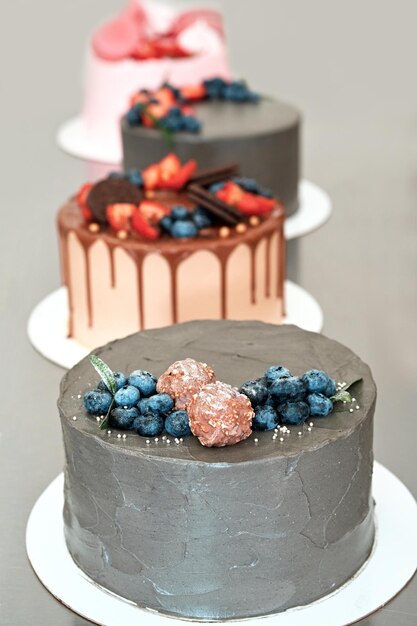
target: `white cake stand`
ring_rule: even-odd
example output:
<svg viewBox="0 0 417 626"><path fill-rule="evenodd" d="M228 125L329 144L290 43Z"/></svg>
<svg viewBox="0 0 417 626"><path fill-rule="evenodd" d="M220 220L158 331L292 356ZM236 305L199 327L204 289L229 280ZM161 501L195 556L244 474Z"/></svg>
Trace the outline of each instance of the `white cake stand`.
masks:
<svg viewBox="0 0 417 626"><path fill-rule="evenodd" d="M72 367L89 353L89 349L67 336L68 322L68 301L66 288L61 287L44 298L33 310L29 318L27 328L28 337L34 348L49 360L67 369ZM284 323L297 325L306 330L317 332L321 332L323 325L323 313L318 303L309 293L299 286L286 280L285 293L287 312Z"/></svg>
<svg viewBox="0 0 417 626"><path fill-rule="evenodd" d="M229 622L236 626L247 626L253 623L263 626L309 626L319 624L341 626L351 624L375 611L391 599L404 587L414 574L417 561L417 545L414 540L417 523L417 506L413 497L401 481L382 465L374 463L373 493L376 503L377 532L375 546L368 561L354 578L337 591L314 603L271 616ZM103 626L136 626L141 623L150 626L170 626L174 623L191 624L188 620L170 618L160 614L143 609L103 589L86 576L74 563L67 550L64 538L62 514L63 506L63 476L61 473L41 495L33 508L28 521L26 533L26 548L31 565L42 583L59 601L83 617Z"/></svg>
<svg viewBox="0 0 417 626"><path fill-rule="evenodd" d="M75 157L89 161L93 161L99 163L105 163L116 166L120 164L123 158L122 154L121 143L106 141L100 142L91 140L88 136L81 116L76 116L63 123L58 129L56 139L58 146L65 152Z"/></svg>

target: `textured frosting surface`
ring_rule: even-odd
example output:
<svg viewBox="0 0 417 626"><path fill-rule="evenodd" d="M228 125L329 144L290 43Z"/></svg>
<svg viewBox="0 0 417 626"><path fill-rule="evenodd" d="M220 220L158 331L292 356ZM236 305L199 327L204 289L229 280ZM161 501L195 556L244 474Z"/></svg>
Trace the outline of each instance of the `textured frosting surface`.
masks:
<svg viewBox="0 0 417 626"><path fill-rule="evenodd" d="M300 115L296 109L286 104L267 99L262 99L257 103L240 103L222 102L202 103L195 106L196 114L203 124L202 132L198 134L182 133L174 133L172 150L177 153L181 160L196 159L200 168L216 167L233 162L240 164L242 175L252 177L271 190L286 205L287 215L292 213L298 208L297 191L299 179L299 145ZM171 149L157 130L140 127L131 128L123 117L122 124L122 135L125 168L143 168L152 163L159 162Z"/></svg>
<svg viewBox="0 0 417 626"><path fill-rule="evenodd" d="M254 322L205 321L189 323L130 336L96 351L112 368L128 372L141 366L159 376L173 360L191 357L214 366L217 378L238 387L245 380L261 375L270 364L282 363L298 375L313 367L321 368L337 379L349 383L362 378L352 389L360 409L350 413L344 406L327 418L314 418L313 430L298 437L296 425L282 443L272 440L272 433L259 433L236 445L226 448L204 448L195 437L185 438L182 444L151 443L131 432L124 441L99 430L95 421L84 413L80 395L98 379L86 358L63 378L59 403L66 452L64 521L67 546L76 563L97 583L143 606L175 615L205 619L232 619L276 612L313 601L345 583L368 558L374 538L373 506L371 497L372 453L372 429L376 390L368 367L347 348L322 336L306 332L292 326L277 326Z"/></svg>

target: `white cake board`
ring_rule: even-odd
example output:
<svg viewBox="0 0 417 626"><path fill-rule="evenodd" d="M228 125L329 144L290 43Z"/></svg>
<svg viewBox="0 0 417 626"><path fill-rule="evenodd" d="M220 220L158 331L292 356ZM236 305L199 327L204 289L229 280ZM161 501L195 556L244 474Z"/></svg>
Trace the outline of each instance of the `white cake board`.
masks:
<svg viewBox="0 0 417 626"><path fill-rule="evenodd" d="M292 240L306 235L316 230L326 223L330 217L332 212L332 203L330 197L322 188L307 180L302 180L299 185L299 208L295 213L286 219L284 226L284 232L287 240Z"/></svg>
<svg viewBox="0 0 417 626"><path fill-rule="evenodd" d="M71 368L89 353L89 349L67 336L68 328L68 308L67 291L65 287L61 287L44 298L33 310L28 321L27 330L30 342L44 357L66 369ZM317 302L309 293L299 286L286 280L285 293L287 312L284 323L297 325L306 330L317 332L321 332L323 325L323 313Z"/></svg>
<svg viewBox="0 0 417 626"><path fill-rule="evenodd" d="M354 578L337 591L314 603L271 616L244 620L230 621L234 626L256 624L263 626L310 626L318 624L340 626L351 624L375 611L391 599L404 587L414 574L417 562L417 545L414 540L417 523L417 505L413 497L401 481L382 465L374 463L373 493L376 503L376 515L377 529L375 545L370 558ZM141 623L150 626L171 626L173 622L189 624L188 620L171 618L154 612L147 611L103 589L86 576L74 563L67 550L64 538L62 513L63 507L63 474L60 474L41 495L33 508L28 521L26 533L26 548L31 565L42 583L59 601L83 617L102 626L136 626Z"/></svg>
<svg viewBox="0 0 417 626"><path fill-rule="evenodd" d="M84 124L81 116L77 116L66 121L58 128L56 139L58 146L65 152L75 157L90 161L101 163L105 163L117 166L121 164L122 160L122 148L114 142L104 141L101 143L90 139L86 133Z"/></svg>

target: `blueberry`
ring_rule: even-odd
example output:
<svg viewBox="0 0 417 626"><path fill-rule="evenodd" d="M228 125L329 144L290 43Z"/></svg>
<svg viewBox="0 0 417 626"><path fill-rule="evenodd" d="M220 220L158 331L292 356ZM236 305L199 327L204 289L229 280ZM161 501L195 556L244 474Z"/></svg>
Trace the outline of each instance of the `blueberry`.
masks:
<svg viewBox="0 0 417 626"><path fill-rule="evenodd" d="M130 109L127 114L126 117L127 122L129 126L137 126L141 125L141 118L142 108L136 105Z"/></svg>
<svg viewBox="0 0 417 626"><path fill-rule="evenodd" d="M250 93L248 89L244 83L240 81L233 81L225 86L222 91L222 95L223 99L232 101L237 102L247 102L250 98Z"/></svg>
<svg viewBox="0 0 417 626"><path fill-rule="evenodd" d="M216 182L218 183L214 183L209 186L209 192L211 193L215 193L218 191L219 191L224 188L225 184L225 182Z"/></svg>
<svg viewBox="0 0 417 626"><path fill-rule="evenodd" d="M266 431L274 429L278 423L278 414L272 406L258 406L255 410L255 414L252 423L253 430L260 431Z"/></svg>
<svg viewBox="0 0 417 626"><path fill-rule="evenodd" d="M156 388L157 380L155 376L149 372L144 370L134 370L129 376L128 380L128 384L138 388L141 396L150 396L156 393Z"/></svg>
<svg viewBox="0 0 417 626"><path fill-rule="evenodd" d="M206 89L207 95L209 98L218 99L220 98L223 90L226 84L222 78L211 78L213 79L208 79L204 81L204 85Z"/></svg>
<svg viewBox="0 0 417 626"><path fill-rule="evenodd" d="M176 106L172 106L169 110L169 116L178 118L182 116L182 112L180 107Z"/></svg>
<svg viewBox="0 0 417 626"><path fill-rule="evenodd" d="M324 393L326 389L330 379L328 375L324 372L320 370L315 369L311 369L304 374L302 378L305 384L307 391L311 393Z"/></svg>
<svg viewBox="0 0 417 626"><path fill-rule="evenodd" d="M306 391L304 382L300 378L293 376L288 377L277 378L272 384L270 388L270 393L277 403L283 402L287 400L291 400L294 401L303 399Z"/></svg>
<svg viewBox="0 0 417 626"><path fill-rule="evenodd" d="M207 211L202 207L197 206L192 214L192 218L194 223L199 230L210 227L212 225L212 221Z"/></svg>
<svg viewBox="0 0 417 626"><path fill-rule="evenodd" d="M171 436L176 437L182 437L192 435L191 430L189 424L189 418L187 412L182 410L178 410L180 411L175 411L169 414L165 421L165 429Z"/></svg>
<svg viewBox="0 0 417 626"><path fill-rule="evenodd" d="M258 194L267 198L273 198L274 194L273 194L272 190L269 189L264 187L258 187Z"/></svg>
<svg viewBox="0 0 417 626"><path fill-rule="evenodd" d="M128 407L132 407L137 404L140 398L140 394L139 390L135 387L131 385L126 385L117 391L114 397L115 403L119 406Z"/></svg>
<svg viewBox="0 0 417 626"><path fill-rule="evenodd" d="M331 400L324 395L320 393L313 393L306 396L306 400L310 408L310 414L313 416L324 417L328 415L332 412L333 408L333 404Z"/></svg>
<svg viewBox="0 0 417 626"><path fill-rule="evenodd" d="M172 207L171 212L171 216L173 220L186 220L190 218L190 213L188 209L184 206L182 205L176 205Z"/></svg>
<svg viewBox="0 0 417 626"><path fill-rule="evenodd" d="M249 102L254 103L259 102L260 98L260 96L259 94L248 89L246 93L246 102Z"/></svg>
<svg viewBox="0 0 417 626"><path fill-rule="evenodd" d="M116 383L116 390L118 390L127 384L127 379L125 375L121 372L117 371L113 371L113 375ZM107 387L102 379L100 381L97 386L97 388L104 391L108 391Z"/></svg>
<svg viewBox="0 0 417 626"><path fill-rule="evenodd" d="M173 399L167 394L157 394L149 398L149 402L148 406L150 412L156 413L167 414L173 409L174 403Z"/></svg>
<svg viewBox="0 0 417 626"><path fill-rule="evenodd" d="M181 94L180 89L177 88L171 84L167 82L166 82L161 86L164 88L166 88L170 90L174 96L176 100L179 100L181 96Z"/></svg>
<svg viewBox="0 0 417 626"><path fill-rule="evenodd" d="M166 129L172 132L178 132L182 130L183 130L183 125L182 118L164 116L159 119L159 124L165 128Z"/></svg>
<svg viewBox="0 0 417 626"><path fill-rule="evenodd" d="M240 392L248 397L253 407L264 404L268 396L268 390L266 386L257 380L249 380L242 385L239 390Z"/></svg>
<svg viewBox="0 0 417 626"><path fill-rule="evenodd" d="M309 405L301 401L296 402L286 402L279 406L278 410L283 424L300 425L304 423L310 414Z"/></svg>
<svg viewBox="0 0 417 626"><path fill-rule="evenodd" d="M193 133L197 133L201 131L201 129L202 125L200 120L191 115L185 115L182 120L183 124L183 129L188 132Z"/></svg>
<svg viewBox="0 0 417 626"><path fill-rule="evenodd" d="M328 397L332 397L336 393L337 389L336 382L334 379L330 378L329 377L329 381L324 392L324 395Z"/></svg>
<svg viewBox="0 0 417 626"><path fill-rule="evenodd" d="M141 398L137 405L138 409L141 414L144 414L150 412L149 406L149 402L150 398L148 397L144 397L146 398Z"/></svg>
<svg viewBox="0 0 417 626"><path fill-rule="evenodd" d="M274 398L269 393L264 403L264 406L270 406L274 408L276 408L276 404L277 404Z"/></svg>
<svg viewBox="0 0 417 626"><path fill-rule="evenodd" d="M140 171L136 169L132 169L128 171L127 176L129 182L138 187L143 187L144 183L142 175Z"/></svg>
<svg viewBox="0 0 417 626"><path fill-rule="evenodd" d="M84 406L87 412L91 414L96 416L101 415L105 415L109 409L111 405L113 398L110 392L96 389L88 391L84 394L83 399Z"/></svg>
<svg viewBox="0 0 417 626"><path fill-rule="evenodd" d="M129 430L132 426L134 421L139 415L139 411L134 407L126 409L121 407L116 407L111 411L110 418L110 425L117 428L124 430Z"/></svg>
<svg viewBox="0 0 417 626"><path fill-rule="evenodd" d="M268 384L272 384L276 380L280 378L287 377L291 377L292 375L290 371L286 368L277 364L276 366L272 366L266 370L265 374L265 378L267 379Z"/></svg>
<svg viewBox="0 0 417 626"><path fill-rule="evenodd" d="M164 231L170 234L172 228L173 222L173 218L169 215L165 215L160 219L159 224Z"/></svg>
<svg viewBox="0 0 417 626"><path fill-rule="evenodd" d="M157 436L161 434L164 428L164 420L162 416L154 413L147 413L143 415L140 415L134 420L133 425L133 429L136 430L139 435L144 436Z"/></svg>
<svg viewBox="0 0 417 626"><path fill-rule="evenodd" d="M258 184L255 179L251 178L243 177L233 177L232 180L246 191L252 193L258 193Z"/></svg>
<svg viewBox="0 0 417 626"><path fill-rule="evenodd" d="M111 179L125 179L125 173L120 171L113 171L108 174L108 178Z"/></svg>
<svg viewBox="0 0 417 626"><path fill-rule="evenodd" d="M176 238L192 238L198 236L198 230L196 226L193 221L189 220L177 220L173 225L171 231L172 236Z"/></svg>

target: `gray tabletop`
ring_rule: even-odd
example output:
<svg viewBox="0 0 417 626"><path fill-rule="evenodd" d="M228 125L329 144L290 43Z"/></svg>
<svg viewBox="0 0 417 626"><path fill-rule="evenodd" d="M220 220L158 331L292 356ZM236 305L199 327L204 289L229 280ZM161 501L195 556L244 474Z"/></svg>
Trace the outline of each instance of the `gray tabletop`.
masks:
<svg viewBox="0 0 417 626"><path fill-rule="evenodd" d="M301 6L291 0L263 0L262 4L241 0L226 0L225 6L234 66L253 86L296 103L304 113L304 175L329 190L334 203L334 216L327 226L298 244L300 283L315 295L325 311L325 333L347 344L371 364L379 389L375 436L375 455L416 494L417 375L416 190L417 154L417 84L414 77L416 4L411 0L389 3L352 1L339 6L329 0L318 0ZM35 304L60 284L54 218L58 206L85 178L86 165L59 152L53 141L57 124L77 111L81 98L80 70L87 33L100 18L122 4L113 0L75 0L68 2L22 0L0 3L1 38L2 126L1 284L0 301L3 396L0 423L0 517L0 624L5 625L79 626L88 623L58 603L40 584L27 561L24 540L26 520L38 495L62 469L63 457L60 429L55 404L62 370L33 351L26 337L27 317ZM360 623L369 626L409 626L417 624L417 584L415 578L394 600Z"/></svg>

